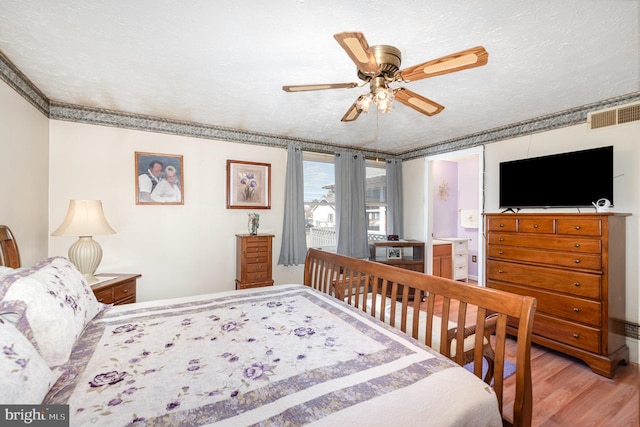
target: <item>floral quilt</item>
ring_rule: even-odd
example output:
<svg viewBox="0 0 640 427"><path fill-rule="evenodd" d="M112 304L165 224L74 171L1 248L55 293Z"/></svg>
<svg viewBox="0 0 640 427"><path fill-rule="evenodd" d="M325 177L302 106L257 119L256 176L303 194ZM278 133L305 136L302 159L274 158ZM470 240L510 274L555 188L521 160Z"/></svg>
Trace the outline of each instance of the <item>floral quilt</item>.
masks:
<svg viewBox="0 0 640 427"><path fill-rule="evenodd" d="M45 400L47 404L69 404L71 425L138 426L237 425L425 425L425 420L434 425L501 425L496 398L492 390L470 373L407 336L333 298L301 285L283 285L273 287L213 294L185 299L111 307L100 314L90 323L76 344L65 373L54 386Z"/></svg>

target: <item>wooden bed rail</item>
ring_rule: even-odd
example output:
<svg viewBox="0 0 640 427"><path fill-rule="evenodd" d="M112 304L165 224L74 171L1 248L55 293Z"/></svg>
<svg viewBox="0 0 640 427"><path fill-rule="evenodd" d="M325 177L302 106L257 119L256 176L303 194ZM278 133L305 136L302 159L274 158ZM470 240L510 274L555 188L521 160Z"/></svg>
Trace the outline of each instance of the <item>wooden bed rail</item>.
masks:
<svg viewBox="0 0 640 427"><path fill-rule="evenodd" d="M482 360L487 345L486 334L474 331L495 330L494 343L494 355L493 386L505 425L530 427L532 418L532 390L530 356L532 328L536 305L536 298L528 297L472 285L379 263L348 257L314 249L308 249L304 272L304 284L325 293L332 295L413 336L432 348L435 341L439 342L439 352L460 364L468 363L463 350L465 338L473 340L473 353L474 374L482 380ZM516 357L516 387L512 418L503 413L503 383L507 317L519 318ZM477 307L476 323L470 326L465 324L468 305ZM434 307L436 299L442 300L442 316L434 316ZM458 316L450 316L452 302L457 302Z"/></svg>

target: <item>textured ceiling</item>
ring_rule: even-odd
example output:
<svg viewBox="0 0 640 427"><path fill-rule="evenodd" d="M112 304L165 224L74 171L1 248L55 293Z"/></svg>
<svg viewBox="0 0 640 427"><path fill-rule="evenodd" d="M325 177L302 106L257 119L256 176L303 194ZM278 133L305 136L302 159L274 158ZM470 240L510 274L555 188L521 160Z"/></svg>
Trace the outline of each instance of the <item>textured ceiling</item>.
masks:
<svg viewBox="0 0 640 427"><path fill-rule="evenodd" d="M52 101L140 114L399 154L490 129L639 91L639 27L640 9L638 0L515 0L441 1L247 0L108 0L0 0L0 51ZM400 104L386 115L363 114L353 123L343 123L339 120L364 88L342 89L288 94L280 88L287 84L358 82L355 66L332 36L341 31L362 31L370 44L390 44L402 50L402 68L482 44L490 54L487 66L404 84L408 88L445 106L444 112L430 118Z"/></svg>

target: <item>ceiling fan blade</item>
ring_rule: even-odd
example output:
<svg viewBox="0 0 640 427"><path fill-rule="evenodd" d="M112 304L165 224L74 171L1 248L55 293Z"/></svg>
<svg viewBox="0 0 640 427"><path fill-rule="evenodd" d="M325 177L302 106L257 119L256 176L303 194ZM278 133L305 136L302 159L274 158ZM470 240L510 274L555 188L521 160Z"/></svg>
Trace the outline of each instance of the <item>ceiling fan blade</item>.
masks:
<svg viewBox="0 0 640 427"><path fill-rule="evenodd" d="M399 88L394 95L395 99L401 103L412 108L421 113L430 116L440 113L445 107L435 102L404 88Z"/></svg>
<svg viewBox="0 0 640 427"><path fill-rule="evenodd" d="M343 88L351 88L359 86L357 83L334 83L332 84L319 84L297 85L287 85L282 87L283 90L287 92L294 92L309 91L330 89Z"/></svg>
<svg viewBox="0 0 640 427"><path fill-rule="evenodd" d="M350 106L350 107L340 121L347 122L356 120L362 111L362 110L357 107L357 101Z"/></svg>
<svg viewBox="0 0 640 427"><path fill-rule="evenodd" d="M354 63L356 64L357 68L365 74L377 74L379 67L373 53L368 44L363 34L359 32L343 32L333 35L336 40L346 52Z"/></svg>
<svg viewBox="0 0 640 427"><path fill-rule="evenodd" d="M417 65L402 70L397 73L397 80L412 81L454 72L485 65L488 61L488 54L483 46L478 46Z"/></svg>

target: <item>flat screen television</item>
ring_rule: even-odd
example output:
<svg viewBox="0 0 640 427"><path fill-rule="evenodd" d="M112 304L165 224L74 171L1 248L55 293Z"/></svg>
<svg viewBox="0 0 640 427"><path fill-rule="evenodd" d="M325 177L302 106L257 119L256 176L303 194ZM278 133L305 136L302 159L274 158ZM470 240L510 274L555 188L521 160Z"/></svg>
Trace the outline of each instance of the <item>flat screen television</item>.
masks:
<svg viewBox="0 0 640 427"><path fill-rule="evenodd" d="M598 148L504 162L500 163L499 202L500 208L548 208L593 207L592 202L605 198L613 204L613 146Z"/></svg>

